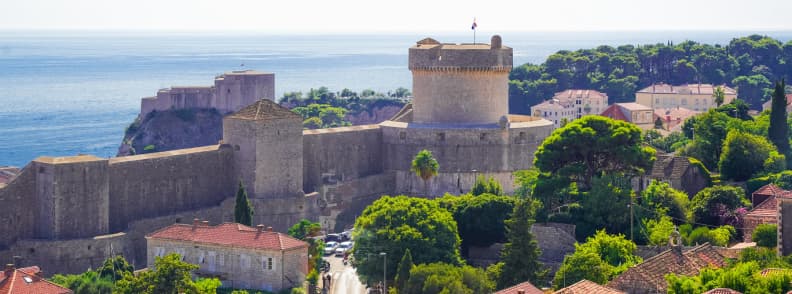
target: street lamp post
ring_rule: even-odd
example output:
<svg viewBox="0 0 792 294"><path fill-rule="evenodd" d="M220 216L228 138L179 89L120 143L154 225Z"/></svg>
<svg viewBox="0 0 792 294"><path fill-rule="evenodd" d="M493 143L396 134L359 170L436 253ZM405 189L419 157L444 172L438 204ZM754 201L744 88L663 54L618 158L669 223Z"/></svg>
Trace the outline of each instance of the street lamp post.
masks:
<svg viewBox="0 0 792 294"><path fill-rule="evenodd" d="M383 256L383 294L387 294L387 289L386 270L386 264L387 259L386 257L387 253L385 252L381 252L380 255Z"/></svg>

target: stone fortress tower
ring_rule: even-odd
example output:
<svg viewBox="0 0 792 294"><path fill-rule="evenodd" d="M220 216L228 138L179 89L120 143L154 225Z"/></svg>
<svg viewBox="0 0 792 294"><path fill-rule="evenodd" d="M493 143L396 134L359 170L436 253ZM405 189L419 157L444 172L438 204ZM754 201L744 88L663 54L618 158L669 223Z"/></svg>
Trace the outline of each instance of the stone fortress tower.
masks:
<svg viewBox="0 0 792 294"><path fill-rule="evenodd" d="M163 90L154 98L144 98L141 113L152 110L196 107L215 108L222 112L234 111L223 118L223 140L215 145L106 159L88 155L65 157L39 157L27 165L16 178L0 188L0 205L5 211L0 216L0 259L8 262L18 255L25 265L40 265L50 273L74 273L97 267L110 255L121 253L139 268L146 263L145 235L174 223L190 223L195 217L215 223L233 220L234 196L242 180L255 209L253 222L284 231L303 218L319 221L325 229L332 231L349 227L365 207L383 195L408 195L430 197L468 192L479 175L495 177L509 194L514 190L513 171L531 168L535 149L553 130L552 122L539 118L508 114L508 74L512 67L512 49L502 46L500 36L493 36L490 44L446 44L427 38L409 49L409 67L413 74L414 100L391 119L380 124L303 131L302 117L270 100L274 94L274 75L252 71L231 72L216 78L214 86ZM432 151L440 165L439 173L425 185L410 169L412 159L422 148Z"/></svg>
<svg viewBox="0 0 792 294"><path fill-rule="evenodd" d="M386 170L394 170L397 174L397 192L412 194L425 194L417 180L409 171L412 157L423 148L432 151L440 164L440 170L437 180L433 181L428 196L439 196L446 192L457 193L466 192L472 185L478 175L492 176L499 180L507 191L513 191L512 171L529 168L532 164L533 154L539 142L550 133L546 121L508 114L508 75L512 67L512 49L502 45L501 37L496 35L491 38L491 44L443 44L431 38L423 39L409 49L409 68L413 74L413 94L412 110L393 120L382 123Z"/></svg>

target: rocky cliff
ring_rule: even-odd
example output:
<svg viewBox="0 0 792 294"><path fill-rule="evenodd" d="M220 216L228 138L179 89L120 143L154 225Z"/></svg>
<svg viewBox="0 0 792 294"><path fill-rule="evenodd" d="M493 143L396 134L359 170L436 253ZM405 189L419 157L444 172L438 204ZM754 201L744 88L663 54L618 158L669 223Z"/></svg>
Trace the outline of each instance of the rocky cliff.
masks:
<svg viewBox="0 0 792 294"><path fill-rule="evenodd" d="M215 109L185 109L187 110L156 111L151 113L141 120L137 120L130 125L127 130L118 151L117 156L124 156L180 149L217 144L222 138L222 116ZM377 124L392 117L400 110L402 106L385 104L387 105L372 105L370 109L364 109L354 113L348 113L344 118L354 125Z"/></svg>
<svg viewBox="0 0 792 294"><path fill-rule="evenodd" d="M127 128L124 138L116 156L123 156L156 152L210 145L217 144L222 136L222 115L214 109L188 109L184 110L158 111L150 113L142 120L138 119Z"/></svg>

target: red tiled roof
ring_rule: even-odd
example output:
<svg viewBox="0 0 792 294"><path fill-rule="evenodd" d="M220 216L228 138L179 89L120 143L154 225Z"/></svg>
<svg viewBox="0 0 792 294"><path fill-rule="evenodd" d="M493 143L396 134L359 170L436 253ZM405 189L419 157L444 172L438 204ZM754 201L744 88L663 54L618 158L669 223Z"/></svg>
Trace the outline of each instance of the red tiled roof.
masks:
<svg viewBox="0 0 792 294"><path fill-rule="evenodd" d="M727 288L716 288L714 289L713 289L703 293L704 294L742 294L741 292Z"/></svg>
<svg viewBox="0 0 792 294"><path fill-rule="evenodd" d="M766 276L770 274L787 274L792 273L792 269L774 268L765 268L767 269L763 269L760 273L761 276Z"/></svg>
<svg viewBox="0 0 792 294"><path fill-rule="evenodd" d="M604 286L598 284L585 279L567 287L554 292L554 294L624 294L624 292Z"/></svg>
<svg viewBox="0 0 792 294"><path fill-rule="evenodd" d="M520 291L524 291L524 294L544 294L542 293L544 292L537 288L529 282L527 281L522 283L521 283L511 287L496 292L493 294L517 294L519 290Z"/></svg>
<svg viewBox="0 0 792 294"><path fill-rule="evenodd" d="M184 241L249 248L258 249L284 250L302 247L308 247L308 243L299 240L282 233L267 231L266 230L259 232L258 229L235 223L224 223L216 226L180 224L175 224L157 231L146 236L146 238Z"/></svg>
<svg viewBox="0 0 792 294"><path fill-rule="evenodd" d="M661 83L657 83L659 84L654 84L647 87L638 91L640 93L672 93L676 94L681 93L700 94L713 95L714 88L718 87L711 84L694 84L672 85ZM736 94L736 90L725 85L721 85L722 89L724 90L725 94Z"/></svg>
<svg viewBox="0 0 792 294"><path fill-rule="evenodd" d="M41 270L36 266L16 269L10 269L0 272L0 294L60 294L73 293L71 290L50 282L38 276Z"/></svg>
<svg viewBox="0 0 792 294"><path fill-rule="evenodd" d="M599 115L611 118L616 120L620 120L629 122L630 121L623 113L618 105L614 104L613 104L609 106Z"/></svg>
<svg viewBox="0 0 792 294"><path fill-rule="evenodd" d="M685 275L697 275L701 269L707 267L714 267L719 268L725 265L725 257L717 250L707 243L701 245L684 252L679 251L676 249L669 249L657 255L647 259L643 262L628 269L610 282L607 286L629 292L666 292L667 286L665 276L671 273Z"/></svg>

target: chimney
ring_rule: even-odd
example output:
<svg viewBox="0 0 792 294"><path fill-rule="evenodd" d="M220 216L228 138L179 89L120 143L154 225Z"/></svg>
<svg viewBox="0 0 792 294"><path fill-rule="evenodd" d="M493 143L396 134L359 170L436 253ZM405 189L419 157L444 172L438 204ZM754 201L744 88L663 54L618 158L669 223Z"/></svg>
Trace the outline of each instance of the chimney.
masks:
<svg viewBox="0 0 792 294"><path fill-rule="evenodd" d="M6 264L4 271L5 276L7 277L12 275L15 268L14 264Z"/></svg>
<svg viewBox="0 0 792 294"><path fill-rule="evenodd" d="M264 227L266 227L262 224L260 224L256 226L258 232L262 232L264 231Z"/></svg>
<svg viewBox="0 0 792 294"><path fill-rule="evenodd" d="M193 224L192 229L195 230L199 224L200 222L201 221L197 218L194 218L193 220Z"/></svg>
<svg viewBox="0 0 792 294"><path fill-rule="evenodd" d="M267 229L268 232L272 232L273 230L274 229L270 226L268 226Z"/></svg>
<svg viewBox="0 0 792 294"><path fill-rule="evenodd" d="M205 220L201 222L202 225L208 227L209 225L209 221L207 220Z"/></svg>
<svg viewBox="0 0 792 294"><path fill-rule="evenodd" d="M516 292L519 294L525 294L525 290L521 289Z"/></svg>

